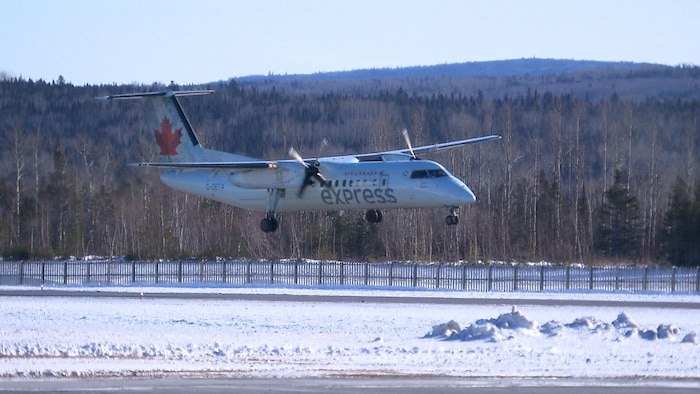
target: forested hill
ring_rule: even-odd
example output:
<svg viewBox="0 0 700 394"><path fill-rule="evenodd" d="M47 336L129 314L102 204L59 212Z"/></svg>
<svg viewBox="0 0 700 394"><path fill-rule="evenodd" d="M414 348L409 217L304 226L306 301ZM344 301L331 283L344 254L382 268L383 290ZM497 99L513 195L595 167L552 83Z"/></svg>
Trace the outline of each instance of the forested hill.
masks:
<svg viewBox="0 0 700 394"><path fill-rule="evenodd" d="M253 78L212 83L198 88L215 88L214 95L182 98L183 106L205 146L270 159L286 158L289 147L314 154L322 137L331 142L325 153L369 152L403 147L400 129L409 129L415 146L496 133L504 139L455 149L433 157L472 187L479 201L461 211L460 225L445 227L445 209L386 211L381 225L366 224L363 212L348 211L339 216L315 211L280 215L280 228L275 234L263 234L258 228L262 214L241 210L170 190L160 184L157 171L126 167L125 163L151 160L155 152L152 131L146 129L139 100L108 102L93 99L100 95L189 86L75 86L63 82L5 78L0 81L0 254L17 257L108 255L147 258L198 256L206 257L313 258L352 260L540 260L585 263L626 261L696 265L700 260L700 153L700 107L698 67L670 67L621 63L581 63L578 71L553 70L486 76L466 76L424 73L431 68L417 68L414 75L361 78L304 76Z"/></svg>
<svg viewBox="0 0 700 394"><path fill-rule="evenodd" d="M331 91L337 94L376 95L386 90L394 91L400 88L412 95L482 95L488 98L523 95L527 90L560 94L571 94L592 99L609 98L614 94L624 98L644 99L648 97L663 98L700 98L700 90L697 83L699 71L696 67L675 67L646 63L563 60L530 58L511 60L462 63L398 68L370 69L300 75L283 75L249 76L237 78L236 82L245 87L249 86L261 89L281 89L288 93L305 94L324 94Z"/></svg>
<svg viewBox="0 0 700 394"><path fill-rule="evenodd" d="M633 70L654 68L659 69L664 69L669 67L647 63L567 60L529 58L525 59L457 63L424 66L418 66L394 68L379 68L309 74L305 75L253 75L236 79L241 83L264 80L275 81L293 80L298 78L331 81L354 79L371 79L421 78L438 76L455 78L464 77L521 76L525 75L566 74L600 70Z"/></svg>

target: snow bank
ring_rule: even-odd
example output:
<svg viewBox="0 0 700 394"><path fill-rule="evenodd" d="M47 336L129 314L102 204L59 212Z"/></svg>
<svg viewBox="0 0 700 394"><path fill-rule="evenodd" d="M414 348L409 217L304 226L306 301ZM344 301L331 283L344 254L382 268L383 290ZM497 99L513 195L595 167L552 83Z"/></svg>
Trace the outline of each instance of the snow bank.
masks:
<svg viewBox="0 0 700 394"><path fill-rule="evenodd" d="M456 321L452 320L447 323L434 325L426 337L465 341L484 340L495 341L503 339L512 339L515 331L527 334L542 334L549 337L559 335L564 328L596 334L611 331L627 338L635 336L648 340L654 340L665 339L673 342L682 330L673 324L659 324L656 329L640 327L624 312L620 313L616 319L610 323L606 323L594 317L583 317L574 319L571 323L563 324L554 320L548 322L542 326L522 314L513 308L512 312L499 315L497 318L485 319L480 319L462 329ZM681 342L697 344L697 333L691 332L686 335Z"/></svg>

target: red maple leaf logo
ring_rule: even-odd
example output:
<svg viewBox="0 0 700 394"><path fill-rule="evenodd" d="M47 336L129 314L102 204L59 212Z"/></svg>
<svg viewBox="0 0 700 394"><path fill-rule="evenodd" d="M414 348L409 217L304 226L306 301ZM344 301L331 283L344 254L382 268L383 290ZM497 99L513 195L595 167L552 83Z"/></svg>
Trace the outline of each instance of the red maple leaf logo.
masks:
<svg viewBox="0 0 700 394"><path fill-rule="evenodd" d="M177 148L181 142L182 133L181 128L177 129L173 132L171 121L166 117L164 117L160 125L161 130L154 129L156 141L161 150L160 155L169 155L173 156L178 155Z"/></svg>

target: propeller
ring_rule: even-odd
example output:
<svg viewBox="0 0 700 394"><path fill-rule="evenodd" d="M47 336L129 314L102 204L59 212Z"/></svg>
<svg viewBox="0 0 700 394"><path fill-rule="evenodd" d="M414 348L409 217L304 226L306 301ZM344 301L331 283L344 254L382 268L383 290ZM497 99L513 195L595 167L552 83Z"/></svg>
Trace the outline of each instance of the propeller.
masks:
<svg viewBox="0 0 700 394"><path fill-rule="evenodd" d="M301 186L297 194L297 197L301 198L307 186L311 183L311 179L314 178L318 180L319 182L324 183L326 180L320 172L319 166L321 165L318 159L324 146L328 144L327 140L324 138L319 149L316 159L310 164L306 161L303 158L292 146L289 151L289 155L300 163L305 167L305 175Z"/></svg>
<svg viewBox="0 0 700 394"><path fill-rule="evenodd" d="M403 129L402 134L409 149L411 156L413 160L417 159L412 147L411 141L407 129Z"/></svg>

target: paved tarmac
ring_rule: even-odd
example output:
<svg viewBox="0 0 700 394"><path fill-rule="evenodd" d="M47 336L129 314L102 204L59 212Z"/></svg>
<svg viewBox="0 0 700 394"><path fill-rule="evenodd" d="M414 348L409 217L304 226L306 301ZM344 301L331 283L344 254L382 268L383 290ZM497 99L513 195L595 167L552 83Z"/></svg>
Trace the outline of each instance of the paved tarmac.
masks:
<svg viewBox="0 0 700 394"><path fill-rule="evenodd" d="M535 299L503 298L494 299L488 298L469 299L471 298L430 297L371 296L351 295L314 295L292 294L240 294L204 292L200 293L156 292L150 293L146 287L143 292L144 297L160 299L180 299L195 300L199 299L286 302L324 302L347 303L361 303L366 302L388 304L396 303L407 304L464 305L520 305L611 307L648 307L696 310L700 310L700 303L678 302L655 302L651 305L645 301L587 300ZM22 290L2 289L0 293L0 297L7 296L23 297L27 296L42 297L97 297L120 298L138 298L142 296L138 293L132 292L104 291L100 290L89 291L53 290L49 289L39 290Z"/></svg>
<svg viewBox="0 0 700 394"><path fill-rule="evenodd" d="M214 378L88 379L16 380L0 381L0 393L56 392L67 393L109 393L117 391L154 394L169 393L195 393L212 394L227 393L248 394L271 393L319 393L352 394L373 392L404 394L451 394L461 393L496 394L588 394L596 393L617 394L627 393L644 394L668 393L673 394L696 394L700 389L700 385L693 386L683 382L588 381L584 382L543 380L436 378L390 378L392 377L270 379L236 379Z"/></svg>

